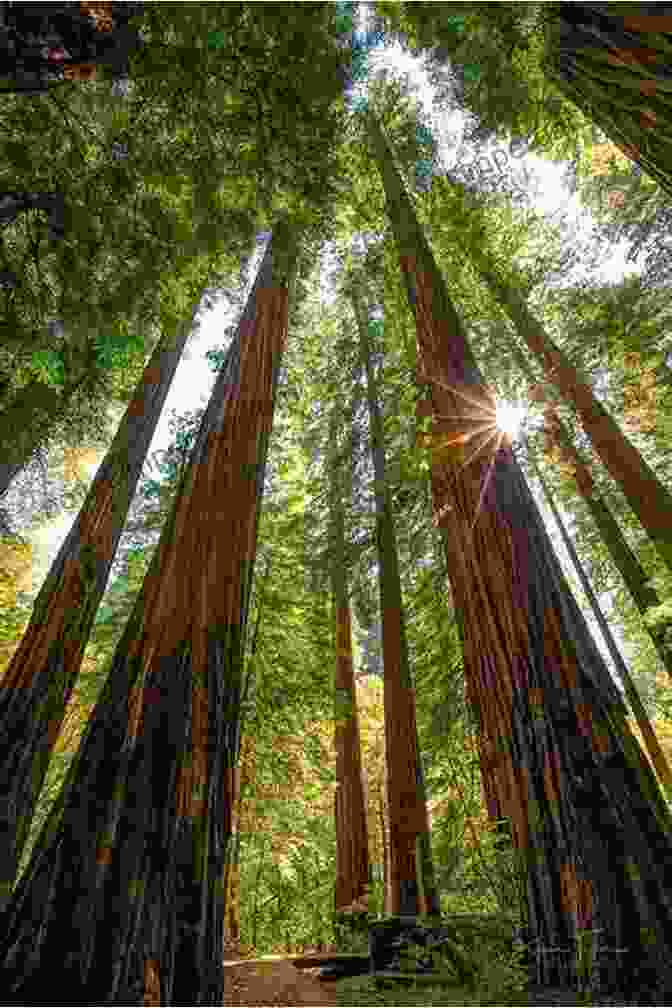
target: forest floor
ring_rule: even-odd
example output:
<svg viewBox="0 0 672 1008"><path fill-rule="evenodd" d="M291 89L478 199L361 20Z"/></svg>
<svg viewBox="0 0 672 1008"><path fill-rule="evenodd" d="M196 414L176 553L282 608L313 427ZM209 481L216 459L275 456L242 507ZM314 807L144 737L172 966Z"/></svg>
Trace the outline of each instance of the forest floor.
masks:
<svg viewBox="0 0 672 1008"><path fill-rule="evenodd" d="M324 983L316 979L320 969L300 970L291 964L294 956L245 961L225 962L224 983L224 1005L242 1006L314 1006L338 1004L334 983Z"/></svg>
<svg viewBox="0 0 672 1008"><path fill-rule="evenodd" d="M299 970L291 962L297 956L277 956L254 960L225 962L225 989L224 1004L245 1008L251 1008L335 1005L362 1005L473 1006L477 1005L536 1006L572 1006L589 1003L575 991L558 988L533 989L528 994L500 996L492 995L486 999L459 987L428 988L419 986L415 989L404 985L389 986L378 989L369 977L356 977L335 981L322 981L318 979L319 967ZM651 1004L651 1001L628 1000L616 996L608 998L595 998L591 1003L595 1006L615 1006Z"/></svg>

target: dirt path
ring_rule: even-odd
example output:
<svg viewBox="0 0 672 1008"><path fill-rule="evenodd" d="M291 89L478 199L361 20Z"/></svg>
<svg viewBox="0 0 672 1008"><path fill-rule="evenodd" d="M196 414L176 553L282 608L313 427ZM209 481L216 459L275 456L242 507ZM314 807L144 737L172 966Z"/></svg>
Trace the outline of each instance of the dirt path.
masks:
<svg viewBox="0 0 672 1008"><path fill-rule="evenodd" d="M337 1005L336 985L332 983L321 983L316 976L318 969L298 970L287 958L224 963L224 1004L247 1008L261 1008L265 1006L306 1006Z"/></svg>
<svg viewBox="0 0 672 1008"><path fill-rule="evenodd" d="M269 1006L282 1006L288 1008L329 1005L335 1007L338 1003L336 983L318 981L319 967L308 969L296 969L291 960L297 956L278 957L259 960L224 962L224 1005L231 1005L240 1008L265 1008ZM553 1006L557 1008L585 1004L576 992L556 988L534 989L512 1003L525 1006ZM593 999L593 1006L610 1006L640 1005L646 1003L639 1000L627 1000L616 996ZM463 1001L442 1001L443 1004L463 1004ZM662 1004L662 1001L646 1001L647 1004ZM672 999L667 999L664 1004L672 1004Z"/></svg>

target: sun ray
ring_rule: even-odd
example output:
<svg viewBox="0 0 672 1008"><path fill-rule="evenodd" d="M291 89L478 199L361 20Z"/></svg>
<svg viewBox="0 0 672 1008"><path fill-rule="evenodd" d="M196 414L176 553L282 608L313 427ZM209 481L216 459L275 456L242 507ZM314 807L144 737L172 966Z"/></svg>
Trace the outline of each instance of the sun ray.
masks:
<svg viewBox="0 0 672 1008"><path fill-rule="evenodd" d="M468 432L459 430L445 438L443 447L464 446L464 456L459 463L459 468L464 468L472 463L480 453L486 451L489 456L488 470L479 494L479 498L471 528L472 532L481 511L484 497L493 474L496 455L502 445L510 447L517 437L524 410L522 406L500 400L477 398L475 393L469 394L469 388L452 385L444 386L474 408L473 412L454 414L433 414L439 425L455 422L459 426L464 424L465 420L472 425ZM494 451L488 449L491 442L495 442ZM467 446L472 449L467 457Z"/></svg>

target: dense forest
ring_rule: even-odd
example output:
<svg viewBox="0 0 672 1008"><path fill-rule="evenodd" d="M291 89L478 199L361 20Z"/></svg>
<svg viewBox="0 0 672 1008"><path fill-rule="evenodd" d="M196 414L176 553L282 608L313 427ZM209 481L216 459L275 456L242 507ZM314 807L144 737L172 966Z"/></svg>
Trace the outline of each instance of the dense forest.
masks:
<svg viewBox="0 0 672 1008"><path fill-rule="evenodd" d="M369 922L398 917L504 921L537 948L537 979L559 983L549 952L566 947L573 963L583 936L600 933L632 987L663 982L672 944L672 881L667 867L672 809L672 387L669 75L672 17L619 5L532 3L4 4L3 55L0 107L0 686L2 813L2 1003L37 1003L48 976L82 1004L222 1004L221 959L314 949L363 950ZM522 981L506 942L496 953L461 935L451 944L455 986L474 981L470 1003L505 1003ZM86 30L118 41L89 53L86 72L25 55L41 31L72 32ZM166 445L152 443L188 353L206 354L211 379L201 390L179 386L191 407L172 411ZM201 333L216 310L223 321L217 341L205 347ZM558 213L544 208L551 178Z"/></svg>

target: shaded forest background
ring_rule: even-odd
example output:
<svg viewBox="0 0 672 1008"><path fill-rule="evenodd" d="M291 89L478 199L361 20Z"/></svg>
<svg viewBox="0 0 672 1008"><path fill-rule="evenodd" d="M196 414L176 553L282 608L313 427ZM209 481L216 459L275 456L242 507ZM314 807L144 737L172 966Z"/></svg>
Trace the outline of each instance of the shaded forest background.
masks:
<svg viewBox="0 0 672 1008"><path fill-rule="evenodd" d="M355 627L355 657L373 877L372 909L382 909L386 830L380 629L368 419L352 309L337 289L340 273L359 261L362 235L372 252L371 290L379 311L373 335L400 554L409 647L417 696L418 728L431 808L433 849L444 909L493 910L511 905L511 867L487 826L474 733L464 698L461 652L442 547L432 522L428 455L417 443L415 339L377 173L347 113L349 99L301 117L302 129L315 128L313 161L291 164L281 138L293 126L287 94L311 96L311 58L297 40L320 38L311 21L313 5L147 4L141 27L146 45L124 90L98 80L32 99L3 95L0 111L2 189L65 192L69 210L65 240L50 242L38 211L23 215L0 232L0 269L19 280L0 289L0 438L41 395L32 455L2 501L0 660L5 669L25 626L39 585L31 578L36 543L43 524L82 503L91 480L90 464L100 458L160 333L198 305L193 334L216 296L241 308L264 212L287 207L306 217L318 265L301 276L278 393L255 570L241 765L239 909L242 944L264 952L330 937L335 872L333 715L334 623L328 578L328 420L336 403L341 411L339 453L352 478L346 521ZM437 45L432 10L456 5L377 4L374 26L425 60L436 110L462 112L467 157L445 169L441 144L424 148L432 125L411 81L382 69L366 78L370 100L377 103L485 378L499 398L525 407L518 456L537 494L523 435L535 449L596 592L611 593L610 623L622 629L631 671L665 753L672 759L672 699L665 671L567 469L543 440L541 403L531 397L512 348L520 344L508 318L477 279L468 254L483 227L502 278L515 278L553 338L590 379L593 389L666 487L672 489L672 390L666 196L568 102L541 84L539 18L546 4L523 4L515 25L487 4L470 5L465 27L443 25L463 46L451 63ZM201 415L192 411L174 417L170 447L148 459L50 767L32 834L35 838L63 779L152 556ZM663 602L656 620L672 621L671 580L620 490L600 467L570 411L560 402L557 410L593 467L596 483ZM567 186L593 217L593 230L585 234L570 217L556 223L535 209L533 186L521 184L520 145L541 158L564 161ZM514 44L518 101L503 102L497 83L502 59L492 21ZM621 241L637 268L621 281L595 279ZM249 79L249 101L232 100L226 75ZM232 333L229 328L208 360L216 372ZM497 176L488 167L495 149L509 152ZM572 571L567 576L584 611L588 604ZM213 49L206 40L223 30L228 42ZM194 60L211 60L207 73L194 73ZM431 185L417 166L429 157ZM341 127L336 145L330 137L336 114ZM185 90L185 74L202 83ZM236 33L256 45L239 47Z"/></svg>

